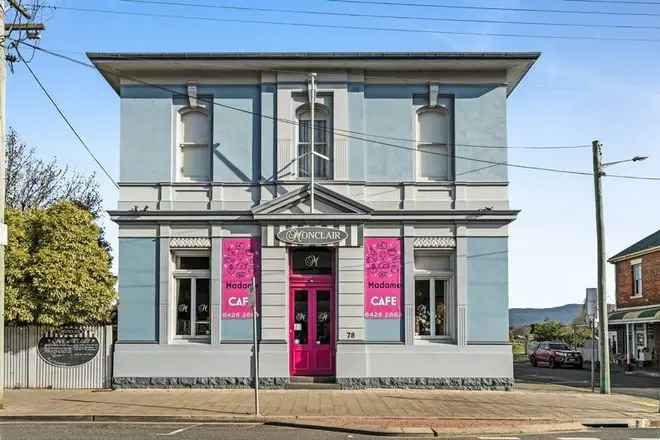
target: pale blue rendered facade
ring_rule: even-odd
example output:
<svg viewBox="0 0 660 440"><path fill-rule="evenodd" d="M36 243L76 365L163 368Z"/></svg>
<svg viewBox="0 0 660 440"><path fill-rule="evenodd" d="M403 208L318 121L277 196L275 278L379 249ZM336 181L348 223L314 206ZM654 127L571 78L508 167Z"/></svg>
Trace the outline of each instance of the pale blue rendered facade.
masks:
<svg viewBox="0 0 660 440"><path fill-rule="evenodd" d="M118 340L115 352L115 387L244 386L250 384L251 320L221 320L222 241L234 237L258 238L261 244L260 305L261 372L266 386L284 386L290 381L289 260L290 247L277 241L276 232L292 226L327 226L349 231L350 243L333 247L336 302L334 312L336 382L346 387L391 386L403 387L510 388L513 383L511 347L508 338L508 225L519 214L508 203L507 148L507 121L507 98L538 57L538 53L421 54L327 54L93 54L88 55L120 97L120 205L110 214L120 227ZM400 320L367 319L364 314L364 240L370 237L397 237L402 243L403 312ZM209 255L207 276L210 287L208 339L183 340L177 325L178 256ZM332 162L330 175L317 179L317 208L310 214L309 177L301 177L297 158L301 140L298 126L309 110L309 74L316 72L316 108L328 126L326 143ZM203 108L208 125L208 149L198 148L196 159L187 157L183 114L194 105ZM422 316L419 307L428 303L428 286L435 286L434 311ZM188 179L184 172L193 159L207 178ZM447 139L426 147L420 133L429 131ZM425 321L428 316L435 322L432 335Z"/></svg>

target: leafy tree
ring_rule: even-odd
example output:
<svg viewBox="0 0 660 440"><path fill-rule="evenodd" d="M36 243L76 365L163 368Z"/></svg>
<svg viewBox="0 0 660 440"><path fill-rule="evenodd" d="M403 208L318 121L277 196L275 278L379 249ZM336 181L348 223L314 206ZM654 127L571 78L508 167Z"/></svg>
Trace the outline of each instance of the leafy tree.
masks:
<svg viewBox="0 0 660 440"><path fill-rule="evenodd" d="M19 140L15 129L9 128L6 140L6 206L22 210L32 208L45 208L60 200L69 200L89 210L95 217L100 214L102 207L102 200L94 174L87 176L77 173L71 173L67 167L59 165L55 159L48 162L43 161L35 156L35 150Z"/></svg>
<svg viewBox="0 0 660 440"><path fill-rule="evenodd" d="M548 320L538 323L532 324L530 328L530 333L536 341L561 340L563 333L561 323L558 321L552 321Z"/></svg>
<svg viewBox="0 0 660 440"><path fill-rule="evenodd" d="M111 261L108 251L103 245L101 228L95 224L93 214L71 202L60 201L45 209L7 210L6 219L9 230L9 240L6 257L6 301L5 312L7 320L19 324L35 324L49 326L60 326L70 324L91 324L101 322L108 322L116 295L114 287L115 279L111 272Z"/></svg>

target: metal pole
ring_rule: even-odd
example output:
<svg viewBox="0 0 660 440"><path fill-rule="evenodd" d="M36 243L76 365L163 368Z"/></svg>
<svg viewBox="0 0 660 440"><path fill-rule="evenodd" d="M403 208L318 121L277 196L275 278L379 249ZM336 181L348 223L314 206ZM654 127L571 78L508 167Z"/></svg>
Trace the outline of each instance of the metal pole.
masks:
<svg viewBox="0 0 660 440"><path fill-rule="evenodd" d="M603 206L601 182L601 178L604 173L602 169L602 146L598 140L594 140L592 144L593 157L594 190L595 200L597 251L598 283L597 286L599 321L599 350L600 372L600 392L603 394L610 394L611 390L610 383L608 322L608 318L606 282L606 274L605 270L606 264L603 211Z"/></svg>
<svg viewBox="0 0 660 440"><path fill-rule="evenodd" d="M596 349L595 326L595 319L591 319L592 339L592 343L591 366L591 385L592 393L595 392L595 369Z"/></svg>
<svg viewBox="0 0 660 440"><path fill-rule="evenodd" d="M255 296L252 302L253 324L253 342L254 382L254 398L255 416L260 416L259 399L259 352L257 332L257 314L256 291L256 280L253 276L252 283L252 288L255 292Z"/></svg>
<svg viewBox="0 0 660 440"><path fill-rule="evenodd" d="M310 73L310 86L311 90L310 97L310 107L311 117L310 126L311 147L310 151L311 165L311 177L310 214L314 214L315 196L314 184L315 178L315 114L315 81L316 73Z"/></svg>
<svg viewBox="0 0 660 440"><path fill-rule="evenodd" d="M5 19L6 5L4 0L0 0L0 28L2 31L2 41L0 41L0 137L2 144L2 150L0 156L0 408L4 406L4 363L5 359L4 346L4 333L5 317L4 312L5 308L4 304L5 300L5 266L4 259L7 240L7 230L4 222L5 214L5 154L6 145L5 124L6 88L6 57L5 44L7 35L5 31Z"/></svg>

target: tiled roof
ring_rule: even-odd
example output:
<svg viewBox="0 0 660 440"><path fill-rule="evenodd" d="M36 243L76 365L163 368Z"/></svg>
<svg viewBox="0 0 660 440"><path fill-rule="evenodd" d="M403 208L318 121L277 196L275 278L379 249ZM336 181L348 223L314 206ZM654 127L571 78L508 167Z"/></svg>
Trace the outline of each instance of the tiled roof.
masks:
<svg viewBox="0 0 660 440"><path fill-rule="evenodd" d="M660 229L654 233L648 236L637 242L613 256L610 260L616 259L625 255L632 254L646 250L652 248L660 246Z"/></svg>

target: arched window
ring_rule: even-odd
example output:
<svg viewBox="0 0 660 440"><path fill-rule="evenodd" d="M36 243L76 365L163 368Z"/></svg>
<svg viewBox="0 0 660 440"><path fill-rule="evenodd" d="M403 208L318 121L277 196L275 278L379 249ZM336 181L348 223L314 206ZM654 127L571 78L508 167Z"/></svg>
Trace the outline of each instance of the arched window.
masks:
<svg viewBox="0 0 660 440"><path fill-rule="evenodd" d="M315 131L314 135L315 139L314 145L315 151L329 158L329 161L319 157L314 157L315 174L315 178L326 179L331 179L333 166L330 130L331 130L330 119L330 113L326 106L317 104L315 107L315 121L314 125ZM310 172L312 160L311 154L311 114L309 106L305 105L300 108L297 112L298 123L298 162L297 173L298 177L307 178L312 176Z"/></svg>
<svg viewBox="0 0 660 440"><path fill-rule="evenodd" d="M185 108L179 111L179 129L178 174L178 178L182 181L210 181L210 129L208 113L205 108Z"/></svg>
<svg viewBox="0 0 660 440"><path fill-rule="evenodd" d="M419 180L448 180L450 173L449 128L449 115L447 109L443 106L424 108L418 111L417 118L417 175Z"/></svg>

